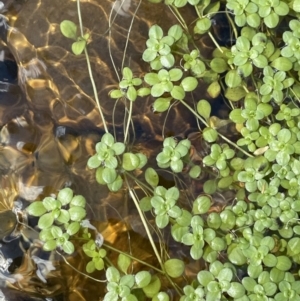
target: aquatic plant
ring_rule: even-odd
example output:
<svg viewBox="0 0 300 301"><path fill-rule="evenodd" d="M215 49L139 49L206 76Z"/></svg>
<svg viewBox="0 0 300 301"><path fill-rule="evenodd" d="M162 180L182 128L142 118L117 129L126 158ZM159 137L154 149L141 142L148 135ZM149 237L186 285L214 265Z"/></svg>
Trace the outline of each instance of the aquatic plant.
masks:
<svg viewBox="0 0 300 301"><path fill-rule="evenodd" d="M124 138L122 142L118 140L113 129L108 127L97 96L88 55L88 34L83 34L80 11L80 1L77 0L80 32L78 36L76 24L67 20L60 23L63 35L75 41L72 46L73 54L80 55L84 50L98 108L104 125L105 133L95 147L95 154L86 160L88 168L95 170L96 181L113 192L123 189L135 206L157 261L157 265L148 263L107 243L92 226L84 222L86 201L83 196L74 196L70 188L63 188L56 197L47 197L42 201L33 202L26 210L30 214L39 217L38 225L44 250L55 250L71 255L75 250L74 243L87 256L86 274L104 270L106 285L105 300L141 300L166 301L172 298L180 301L199 300L213 301L220 300L251 301L259 300L294 301L300 300L300 217L300 134L299 33L300 1L247 1L151 0L154 4L162 2L170 8L178 24L172 24L166 36L158 24L151 25L142 58L149 66L149 71L136 77L129 66L120 66L122 75L116 88L109 93L112 101L124 98L126 107ZM192 156L193 141L163 136L162 150L156 157L158 167L173 174L175 185L171 187L160 185L160 175L154 167L148 167L146 155L133 149L129 134L133 107L145 97L152 97L154 110L159 113L171 110L177 103L193 114L199 125L199 137L207 147L199 161ZM224 134L218 125L211 105L212 99L221 96L229 108L229 121L234 127L234 132ZM220 45L212 30L215 14L225 14L231 29L232 44L227 47ZM172 258L168 251L168 242L163 234L170 232L173 243L189 252L188 261L203 265L190 277L185 276L189 264L180 258ZM203 189L197 197L190 197L182 183L184 176L203 183ZM206 35L216 47L210 56L204 56L197 37ZM193 100L199 85L206 86L210 99ZM184 10L193 10L197 16L196 20L185 20ZM117 262L111 261L109 251L119 253ZM282 32L277 27L286 22L290 29ZM133 268L133 263L143 264L139 271ZM159 246L155 243L152 232L159 238ZM222 204L215 202L220 195L223 199ZM138 188L144 195L137 193Z"/></svg>

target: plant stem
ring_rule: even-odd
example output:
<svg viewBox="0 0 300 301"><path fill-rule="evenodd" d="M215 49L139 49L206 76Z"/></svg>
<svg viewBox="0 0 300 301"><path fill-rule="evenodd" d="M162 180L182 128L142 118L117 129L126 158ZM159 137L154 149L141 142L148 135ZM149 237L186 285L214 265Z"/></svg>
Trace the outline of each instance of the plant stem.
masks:
<svg viewBox="0 0 300 301"><path fill-rule="evenodd" d="M127 122L124 135L124 143L126 143L127 138L130 124L131 120L132 114L133 101L129 101L129 111L128 115Z"/></svg>
<svg viewBox="0 0 300 301"><path fill-rule="evenodd" d="M160 256L156 246L154 242L148 226L147 223L146 218L145 220L144 214L140 208L139 204L134 194L131 189L126 176L125 177L126 183L129 190L129 193L132 199L138 212L140 217L143 224L148 237L151 245L159 263L162 269L164 270L163 262Z"/></svg>
<svg viewBox="0 0 300 301"><path fill-rule="evenodd" d="M102 121L104 128L106 133L108 133L108 130L104 116L101 108L98 96L98 94L94 79L93 75L89 58L86 46L84 50L85 53L87 64L90 80L93 88L94 95L98 108ZM83 37L83 28L81 15L80 4L80 0L77 0L77 7L79 23L81 34Z"/></svg>

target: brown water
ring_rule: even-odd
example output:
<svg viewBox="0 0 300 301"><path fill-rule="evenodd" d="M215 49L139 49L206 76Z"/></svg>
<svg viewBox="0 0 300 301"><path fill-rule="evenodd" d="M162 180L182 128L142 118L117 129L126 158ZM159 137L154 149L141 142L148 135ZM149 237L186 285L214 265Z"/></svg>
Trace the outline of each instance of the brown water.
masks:
<svg viewBox="0 0 300 301"><path fill-rule="evenodd" d="M8 20L7 26L2 23L0 35L2 39L0 50L4 55L6 72L8 63L11 78L0 78L0 192L0 238L2 242L0 257L0 287L7 301L22 300L102 300L105 285L87 278L71 268L70 264L80 271L85 271L86 258L79 252L67 257L68 265L59 255L41 251L37 238L37 232L21 225L28 223L35 227L36 219L27 220L22 211L31 202L42 198L66 186L73 188L76 194L83 194L89 203L88 216L108 243L127 252L132 251L133 255L152 264L157 265L137 213L125 190L112 194L104 187L95 183L94 172L86 168L87 159L94 153L93 147L104 132L103 125L93 98L93 92L88 75L84 55L75 56L70 53L71 42L60 34L59 25L62 20L68 19L78 23L76 1L64 0L41 0L15 1L4 1L5 7L2 11ZM100 101L110 130L115 130L118 137L123 138L124 103L120 101L115 107L115 100L109 99L108 94L118 81L110 56L110 51L119 76L122 65L124 50L132 15L139 4L137 0L132 0L129 11L115 17L109 32L109 19L113 1L81 1L83 23L86 29L91 32L92 40L88 47ZM134 148L141 150L150 158L150 163L154 165L155 156L161 148L162 134L193 138L195 149L194 158L199 159L203 148L194 118L178 104L167 114L154 114L151 109L152 99L140 100L133 112L134 131L131 135ZM137 74L148 71L147 67L141 60L149 26L156 23L167 27L175 19L164 5L158 5L156 10L146 1L142 1L131 30L124 65L129 67ZM32 258L41 258L54 265L46 275L45 283L37 274L37 270L46 263L39 264ZM185 183L187 196L201 191L201 183ZM170 243L171 254L185 259L185 250L176 250ZM164 173L165 185L174 185L174 176ZM102 272L92 276L103 280ZM14 62L18 67L18 74L14 70ZM198 93L203 98L203 89ZM195 273L191 267L189 273ZM15 229L18 217L19 223Z"/></svg>

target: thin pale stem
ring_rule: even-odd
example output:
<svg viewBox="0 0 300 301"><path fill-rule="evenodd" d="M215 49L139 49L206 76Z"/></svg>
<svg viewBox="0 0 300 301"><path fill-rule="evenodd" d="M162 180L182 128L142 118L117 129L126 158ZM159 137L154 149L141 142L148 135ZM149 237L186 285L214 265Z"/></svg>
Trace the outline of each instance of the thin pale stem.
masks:
<svg viewBox="0 0 300 301"><path fill-rule="evenodd" d="M129 101L129 110L127 120L127 122L125 130L124 139L124 143L126 143L129 130L130 122L131 122L132 112L133 102L131 101Z"/></svg>
<svg viewBox="0 0 300 301"><path fill-rule="evenodd" d="M86 47L84 50L86 58L89 75L93 90L94 95L102 121L104 128L106 133L108 133L108 129L107 128L105 119L101 108L98 96L98 94L94 79L88 54L87 49ZM81 35L83 36L83 29L81 13L80 4L80 0L77 0L77 6L79 23Z"/></svg>

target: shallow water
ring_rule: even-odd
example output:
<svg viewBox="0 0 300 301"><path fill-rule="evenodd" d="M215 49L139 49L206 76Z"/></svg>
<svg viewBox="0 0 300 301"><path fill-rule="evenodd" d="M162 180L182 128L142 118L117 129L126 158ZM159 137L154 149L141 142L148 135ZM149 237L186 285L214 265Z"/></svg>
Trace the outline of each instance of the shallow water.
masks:
<svg viewBox="0 0 300 301"><path fill-rule="evenodd" d="M95 104L84 55L75 56L70 53L71 42L60 34L59 25L62 20L68 19L78 23L76 1L62 0L3 1L0 34L1 40L0 49L0 161L0 227L1 250L0 257L0 288L7 301L24 300L102 300L104 285L89 279L75 271L57 254L42 251L37 239L38 233L34 230L37 220L33 218L28 219L21 211L32 201L40 200L66 186L85 196L89 204L88 217L103 235L106 241L125 251L134 250L134 255L154 265L155 260L135 208L124 191L113 194L95 182L94 173L86 168L87 159L94 153L93 148L104 132L102 122ZM147 1L142 1L131 30L126 54L123 62L123 55L132 15L139 4L136 0L127 1L110 26L109 22L113 1L81 1L83 24L93 37L88 49L101 104L110 130L114 130L121 139L123 132L124 104L120 101L115 107L115 100L110 99L108 94L118 81L114 66L120 77L121 65L130 66L136 75L148 70L141 58L149 26L156 23L168 26L173 19L169 10L162 5L157 5L157 10L151 10ZM166 114L153 114L151 107L152 99L141 101L133 110L134 129L131 133L134 148L144 151L153 165L155 156L161 148L162 134L192 138L196 146L195 159L203 150L197 131L197 123L179 104L172 109L166 119ZM78 252L67 258L68 262L80 271L84 271L86 258ZM202 188L200 183L187 183L187 193L198 193ZM170 186L174 184L174 176L164 174L164 183ZM184 250L175 250L170 243L170 252L185 259ZM44 261L38 263L32 259L41 257ZM102 273L95 273L95 277L103 277ZM203 97L203 88L197 92ZM27 223L34 228L23 227ZM19 222L16 229L17 217Z"/></svg>

